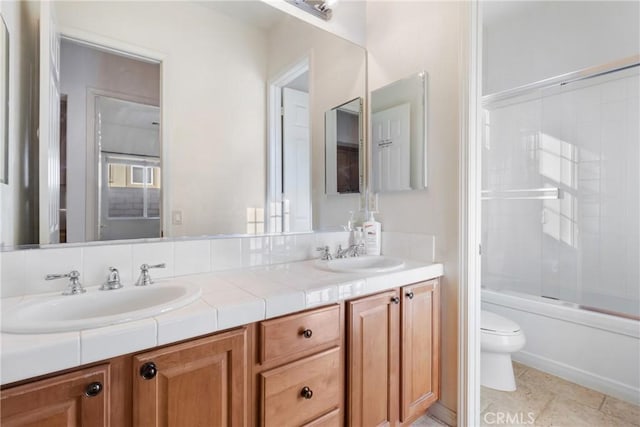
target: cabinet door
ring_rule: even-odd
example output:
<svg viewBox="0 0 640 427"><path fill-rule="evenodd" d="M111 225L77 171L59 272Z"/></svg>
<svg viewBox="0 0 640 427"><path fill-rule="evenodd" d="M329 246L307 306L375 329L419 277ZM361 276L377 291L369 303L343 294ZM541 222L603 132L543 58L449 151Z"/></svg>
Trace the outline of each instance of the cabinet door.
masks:
<svg viewBox="0 0 640 427"><path fill-rule="evenodd" d="M398 290L392 290L347 303L348 334L347 338L348 366L347 404L348 412L348 426L389 426L397 420L398 392L399 303Z"/></svg>
<svg viewBox="0 0 640 427"><path fill-rule="evenodd" d="M402 288L401 321L400 333L401 337L401 391L400 418L403 423L424 413L428 407L439 398L439 289L437 279L429 282L424 282Z"/></svg>
<svg viewBox="0 0 640 427"><path fill-rule="evenodd" d="M179 427L184 426L246 426L247 376L246 329L245 328L172 346L134 356L133 369L133 415L134 425L142 427L153 426Z"/></svg>
<svg viewBox="0 0 640 427"><path fill-rule="evenodd" d="M109 406L110 372L109 365L101 365L38 381L1 391L1 420L0 424L4 427L27 426L50 427L59 426L82 426L93 427L109 425Z"/></svg>

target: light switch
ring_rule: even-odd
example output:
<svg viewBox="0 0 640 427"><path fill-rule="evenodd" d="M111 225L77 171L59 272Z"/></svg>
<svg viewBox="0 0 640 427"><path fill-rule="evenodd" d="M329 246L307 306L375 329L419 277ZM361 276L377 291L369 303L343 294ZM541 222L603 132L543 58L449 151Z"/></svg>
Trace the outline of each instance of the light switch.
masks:
<svg viewBox="0 0 640 427"><path fill-rule="evenodd" d="M172 211L172 224L175 225L182 225L183 220L182 215L182 211L175 210L177 211Z"/></svg>

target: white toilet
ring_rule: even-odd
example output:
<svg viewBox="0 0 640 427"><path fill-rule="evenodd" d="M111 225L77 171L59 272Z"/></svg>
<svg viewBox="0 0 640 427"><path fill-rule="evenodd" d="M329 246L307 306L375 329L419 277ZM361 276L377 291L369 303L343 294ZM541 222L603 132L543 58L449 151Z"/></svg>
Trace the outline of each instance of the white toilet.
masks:
<svg viewBox="0 0 640 427"><path fill-rule="evenodd" d="M504 317L491 312L482 310L481 315L481 385L494 389L504 391L516 391L516 386L511 357L511 353L521 350L526 342L525 337L518 324Z"/></svg>

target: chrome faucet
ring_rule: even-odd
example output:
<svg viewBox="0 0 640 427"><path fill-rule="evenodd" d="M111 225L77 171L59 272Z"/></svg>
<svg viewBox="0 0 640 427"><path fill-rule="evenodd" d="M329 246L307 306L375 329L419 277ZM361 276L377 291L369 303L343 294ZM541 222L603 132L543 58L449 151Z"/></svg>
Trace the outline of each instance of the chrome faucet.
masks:
<svg viewBox="0 0 640 427"><path fill-rule="evenodd" d="M106 282L101 285L100 290L113 290L122 288L123 286L121 283L118 269L114 267L109 267L109 273Z"/></svg>
<svg viewBox="0 0 640 427"><path fill-rule="evenodd" d="M360 243L356 244L349 245L346 249L342 249L340 244L336 252L335 258L340 258L357 257L361 255L364 250L364 243Z"/></svg>
<svg viewBox="0 0 640 427"><path fill-rule="evenodd" d="M138 279L135 284L135 286L146 286L154 283L149 274L149 269L154 268L166 268L165 262L160 264L154 265L142 264L140 267L140 275Z"/></svg>
<svg viewBox="0 0 640 427"><path fill-rule="evenodd" d="M324 261L331 260L333 259L332 255L331 255L329 246L323 246L325 247L320 247L316 248L317 251L321 251L321 257L320 259Z"/></svg>
<svg viewBox="0 0 640 427"><path fill-rule="evenodd" d="M77 270L72 270L71 272L64 274L48 274L45 276L45 280L53 280L63 278L69 278L69 284L67 288L62 294L65 295L74 295L81 294L86 292L79 280L80 274Z"/></svg>

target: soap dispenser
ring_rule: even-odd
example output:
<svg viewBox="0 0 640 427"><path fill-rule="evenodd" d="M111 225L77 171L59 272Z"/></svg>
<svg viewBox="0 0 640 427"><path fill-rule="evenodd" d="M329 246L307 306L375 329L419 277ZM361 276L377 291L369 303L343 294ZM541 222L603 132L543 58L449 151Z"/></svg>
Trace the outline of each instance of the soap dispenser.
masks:
<svg viewBox="0 0 640 427"><path fill-rule="evenodd" d="M381 224L375 220L373 212L370 212L369 219L363 223L363 228L365 248L367 255L372 255L377 256L381 254Z"/></svg>

